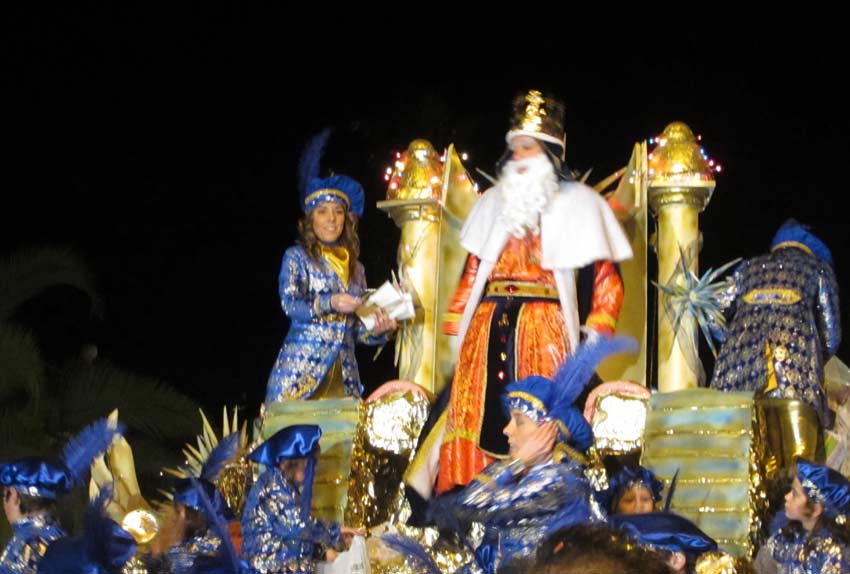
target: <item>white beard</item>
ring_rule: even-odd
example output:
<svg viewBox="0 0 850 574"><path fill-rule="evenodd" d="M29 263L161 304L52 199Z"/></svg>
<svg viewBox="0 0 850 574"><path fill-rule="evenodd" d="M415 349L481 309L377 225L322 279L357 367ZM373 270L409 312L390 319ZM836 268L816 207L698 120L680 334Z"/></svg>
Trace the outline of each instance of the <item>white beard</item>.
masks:
<svg viewBox="0 0 850 574"><path fill-rule="evenodd" d="M510 160L505 164L498 183L505 207L499 217L499 222L504 225L515 238L522 239L529 231L535 235L540 235L540 217L552 196L559 188L558 180L551 162L543 153L523 160ZM520 168L525 168L524 173L519 173Z"/></svg>

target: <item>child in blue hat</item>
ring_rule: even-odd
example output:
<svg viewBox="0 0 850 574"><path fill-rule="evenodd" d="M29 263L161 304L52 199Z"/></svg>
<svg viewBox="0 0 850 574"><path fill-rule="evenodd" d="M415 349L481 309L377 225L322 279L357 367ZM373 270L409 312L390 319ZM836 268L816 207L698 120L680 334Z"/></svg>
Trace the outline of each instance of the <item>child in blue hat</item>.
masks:
<svg viewBox="0 0 850 574"><path fill-rule="evenodd" d="M322 521L310 515L315 464L318 455L321 430L317 425L293 425L280 430L249 454L249 459L265 466L266 470L251 488L242 517L242 558L247 565L246 573L255 574L293 573L298 574L314 574L317 559L333 559L336 554L335 549L342 546L341 539L358 534L364 534L363 530Z"/></svg>
<svg viewBox="0 0 850 574"><path fill-rule="evenodd" d="M789 523L772 535L759 551L755 564L757 572L774 572L778 574L834 574L850 572L850 485L850 481L835 470L800 458L796 463L796 474L790 490L785 498L785 513Z"/></svg>

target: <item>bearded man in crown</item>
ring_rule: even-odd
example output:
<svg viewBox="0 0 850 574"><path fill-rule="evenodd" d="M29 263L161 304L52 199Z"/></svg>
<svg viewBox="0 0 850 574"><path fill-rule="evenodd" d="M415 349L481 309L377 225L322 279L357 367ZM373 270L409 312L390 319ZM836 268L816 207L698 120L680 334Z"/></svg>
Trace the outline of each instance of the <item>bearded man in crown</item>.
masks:
<svg viewBox="0 0 850 574"><path fill-rule="evenodd" d="M483 194L467 218L461 233L461 244L469 253L466 267L445 318L444 332L458 337L459 349L454 375L442 413L423 431L418 452L405 477L406 485L424 499L456 489L469 483L488 464L509 454L507 439L501 432L508 421L499 401L507 384L535 375L551 378L584 337L612 336L623 298L623 284L615 263L632 257L631 247L612 209L599 193L575 179L565 165L564 107L559 101L532 90L515 98L511 126L506 136L507 150L498 165L498 181Z"/></svg>

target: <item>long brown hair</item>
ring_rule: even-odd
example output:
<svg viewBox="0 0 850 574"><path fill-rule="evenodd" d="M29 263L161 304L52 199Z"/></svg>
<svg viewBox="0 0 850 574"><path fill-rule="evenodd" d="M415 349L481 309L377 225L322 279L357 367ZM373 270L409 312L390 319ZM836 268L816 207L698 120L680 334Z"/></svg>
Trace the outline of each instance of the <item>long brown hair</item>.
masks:
<svg viewBox="0 0 850 574"><path fill-rule="evenodd" d="M360 249L360 243L357 231L358 227L358 217L347 210L343 230L338 241L340 245L346 248L349 253L349 273L353 278L359 257ZM315 262L319 263L322 258L320 248L320 242L313 229L312 211L302 217L298 222L299 243Z"/></svg>

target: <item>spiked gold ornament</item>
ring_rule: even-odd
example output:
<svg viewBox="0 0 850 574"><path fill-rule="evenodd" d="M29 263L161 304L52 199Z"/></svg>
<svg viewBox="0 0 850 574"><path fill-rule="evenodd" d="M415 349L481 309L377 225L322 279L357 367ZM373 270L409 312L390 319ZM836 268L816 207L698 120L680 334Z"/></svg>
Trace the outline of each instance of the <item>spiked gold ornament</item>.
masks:
<svg viewBox="0 0 850 574"><path fill-rule="evenodd" d="M232 415L229 419L226 406L223 410L221 440L236 432L240 433L238 453L234 459L228 463L213 481L225 499L231 510L238 515L245 501L245 488L249 467L244 458L248 445L246 422L243 421L240 428L237 409L233 408ZM204 465L213 449L217 447L220 439L216 435L203 411L199 411L202 418L202 433L196 436L197 447L187 443L182 451L185 457L185 462L182 468L164 468L163 471L178 478L200 477ZM169 500L173 499L172 493L160 491Z"/></svg>

